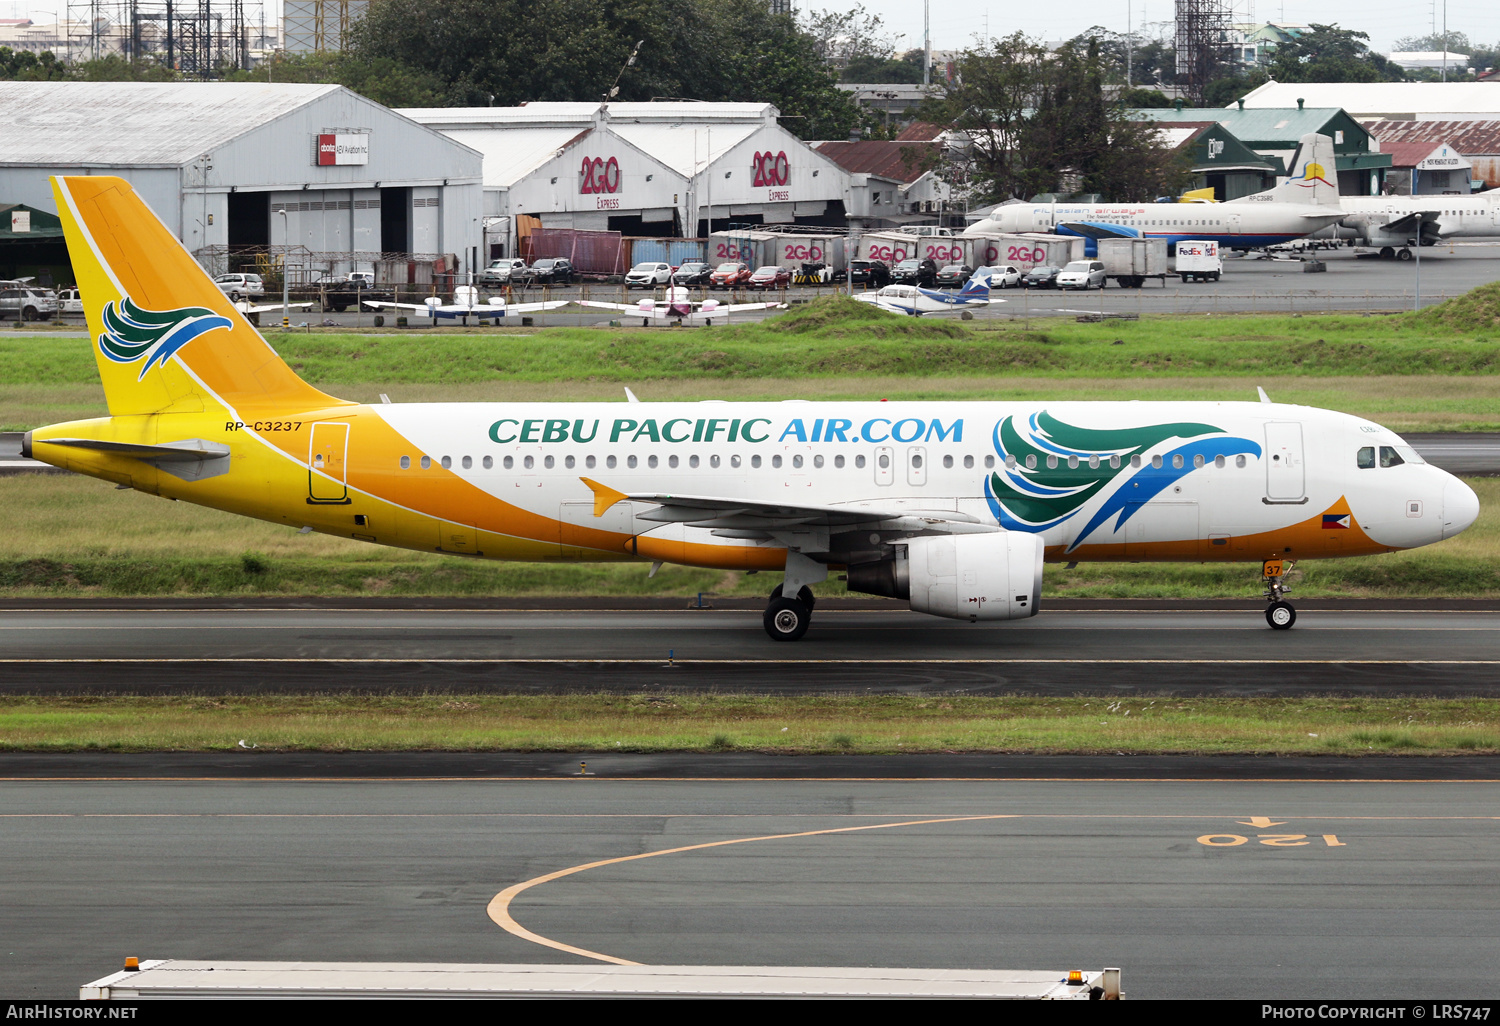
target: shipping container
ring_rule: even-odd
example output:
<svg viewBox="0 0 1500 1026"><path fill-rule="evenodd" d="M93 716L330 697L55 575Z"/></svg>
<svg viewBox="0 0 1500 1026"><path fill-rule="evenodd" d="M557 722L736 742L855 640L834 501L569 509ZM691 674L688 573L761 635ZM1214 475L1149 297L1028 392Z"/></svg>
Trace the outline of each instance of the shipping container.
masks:
<svg viewBox="0 0 1500 1026"><path fill-rule="evenodd" d="M964 236L947 237L915 236L900 232L875 232L863 236L859 239L856 259L877 260L892 266L906 259L931 259L939 266L955 263L974 265L975 247L973 238Z"/></svg>
<svg viewBox="0 0 1500 1026"><path fill-rule="evenodd" d="M1107 279L1112 277L1120 287L1140 288L1148 278L1156 278L1164 283L1168 273L1167 239L1163 238L1102 238L1096 240L1098 260L1104 264Z"/></svg>
<svg viewBox="0 0 1500 1026"><path fill-rule="evenodd" d="M1084 239L1080 237L1037 233L1033 234L994 234L963 236L974 241L976 263L972 266L1015 266L1024 273L1038 266L1064 267L1070 261L1084 258Z"/></svg>
<svg viewBox="0 0 1500 1026"><path fill-rule="evenodd" d="M707 240L670 238L629 238L628 242L630 246L628 267L644 262L665 262L676 268L685 263L705 260L708 246Z"/></svg>
<svg viewBox="0 0 1500 1026"><path fill-rule="evenodd" d="M774 263L795 271L805 263L821 263L835 271L847 270L846 249L846 238L841 235L788 235L780 236L774 247Z"/></svg>
<svg viewBox="0 0 1500 1026"><path fill-rule="evenodd" d="M777 254L777 244L783 239L782 235L759 231L741 230L712 233L709 240L708 262L714 266L726 262L744 262L753 269L775 263Z"/></svg>
<svg viewBox="0 0 1500 1026"><path fill-rule="evenodd" d="M606 275L623 274L628 268L626 245L621 233L560 228L537 228L529 236L529 251L526 255L529 262L548 257L566 257L581 273Z"/></svg>

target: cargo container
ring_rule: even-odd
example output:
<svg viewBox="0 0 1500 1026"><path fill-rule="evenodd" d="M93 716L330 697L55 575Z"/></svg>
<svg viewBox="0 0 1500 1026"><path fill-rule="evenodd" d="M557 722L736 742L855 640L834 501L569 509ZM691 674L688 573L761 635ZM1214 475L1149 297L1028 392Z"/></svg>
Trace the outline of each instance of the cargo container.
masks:
<svg viewBox="0 0 1500 1026"><path fill-rule="evenodd" d="M1113 278L1121 288L1141 288L1149 278L1158 279L1164 285L1168 273L1167 239L1163 238L1101 238L1096 241L1098 260L1104 264L1106 278Z"/></svg>
<svg viewBox="0 0 1500 1026"><path fill-rule="evenodd" d="M900 232L875 232L860 237L857 249L857 259L881 261L891 267L905 259L932 259L939 267L953 263L975 266L975 239L965 236L916 236Z"/></svg>
<svg viewBox="0 0 1500 1026"><path fill-rule="evenodd" d="M714 266L727 262L744 262L753 270L761 266L776 263L777 245L786 237L780 234L751 230L715 232L709 238L707 262Z"/></svg>
<svg viewBox="0 0 1500 1026"><path fill-rule="evenodd" d="M636 237L627 240L630 245L629 267L644 262L665 262L676 268L685 263L705 260L709 242L703 239L652 238Z"/></svg>
<svg viewBox="0 0 1500 1026"><path fill-rule="evenodd" d="M836 273L847 270L846 249L846 238L841 235L795 235L789 234L779 237L774 246L775 259L771 262L795 271L805 264L823 264Z"/></svg>
<svg viewBox="0 0 1500 1026"><path fill-rule="evenodd" d="M963 236L974 243L974 266L1015 266L1024 273L1038 266L1064 266L1072 260L1084 259L1084 238L1037 233L1033 234L1002 234Z"/></svg>

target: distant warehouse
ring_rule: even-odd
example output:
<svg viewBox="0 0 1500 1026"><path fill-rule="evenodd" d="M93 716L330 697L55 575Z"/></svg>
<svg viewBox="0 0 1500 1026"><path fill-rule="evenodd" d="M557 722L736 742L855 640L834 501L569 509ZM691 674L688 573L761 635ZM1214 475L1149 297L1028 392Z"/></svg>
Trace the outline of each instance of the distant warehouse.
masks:
<svg viewBox="0 0 1500 1026"><path fill-rule="evenodd" d="M778 124L778 110L770 104L675 102L635 103L536 102L514 107L404 109L398 112L484 153L484 210L491 256L515 255L518 237L537 227L619 232L626 236L703 237L712 231L751 225L812 225L844 229L846 175L839 166Z"/></svg>
<svg viewBox="0 0 1500 1026"><path fill-rule="evenodd" d="M336 85L246 83L118 83L0 82L0 205L15 204L56 212L48 176L107 174L127 179L191 252L213 273L284 258L293 278L382 266L382 277L425 281L432 273L466 272L480 257L482 156L472 148Z"/></svg>

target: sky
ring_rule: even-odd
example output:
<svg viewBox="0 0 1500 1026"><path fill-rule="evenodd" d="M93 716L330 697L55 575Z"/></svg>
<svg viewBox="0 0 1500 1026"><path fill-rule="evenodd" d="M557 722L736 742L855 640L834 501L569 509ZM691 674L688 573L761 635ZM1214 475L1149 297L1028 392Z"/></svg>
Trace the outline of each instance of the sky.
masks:
<svg viewBox="0 0 1500 1026"><path fill-rule="evenodd" d="M1130 24L1171 21L1173 0L1066 0L1056 3L1019 4L1014 0L929 0L933 48L958 49L971 45L977 37L1007 35L1017 31L1046 40L1067 39L1097 24L1119 31L1127 29L1127 7ZM1445 1L1449 31L1465 31L1474 40L1493 44L1500 40L1500 4L1492 0L1270 0L1232 0L1240 14L1236 20L1332 23L1369 33L1371 47L1384 53L1398 37L1441 31ZM923 0L860 0L867 11L881 17L889 34L905 36L897 44L903 49L920 47L923 35ZM0 17L31 17L51 22L54 11L66 10L66 0L0 0ZM857 4L852 0L795 0L799 10L852 10ZM265 0L269 11L279 9L281 0ZM1255 16L1245 16L1247 3ZM1034 11L1017 10L1029 5Z"/></svg>

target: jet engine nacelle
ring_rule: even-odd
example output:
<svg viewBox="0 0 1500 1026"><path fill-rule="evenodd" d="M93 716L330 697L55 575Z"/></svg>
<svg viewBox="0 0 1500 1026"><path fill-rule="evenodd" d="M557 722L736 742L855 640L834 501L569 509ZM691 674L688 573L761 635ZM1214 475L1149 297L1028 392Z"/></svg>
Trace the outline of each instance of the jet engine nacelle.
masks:
<svg viewBox="0 0 1500 1026"><path fill-rule="evenodd" d="M995 533L915 538L898 547L894 559L848 567L849 590L909 600L912 610L955 619L982 620L1008 620L1034 616L1039 608L1043 561L1043 545L1040 536L1023 532L999 532Z"/></svg>

